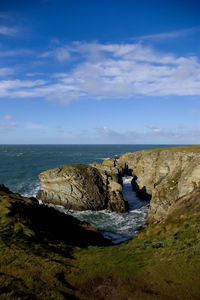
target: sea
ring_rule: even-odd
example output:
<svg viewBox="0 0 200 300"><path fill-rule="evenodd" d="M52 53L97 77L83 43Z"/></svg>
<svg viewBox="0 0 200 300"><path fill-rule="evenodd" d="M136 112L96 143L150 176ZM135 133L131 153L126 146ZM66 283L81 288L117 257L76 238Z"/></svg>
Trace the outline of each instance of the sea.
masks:
<svg viewBox="0 0 200 300"><path fill-rule="evenodd" d="M167 147L171 145L0 145L0 184L4 184L12 191L27 197L35 197L39 189L41 188L38 176L39 173L45 170L56 167L69 164L88 164L94 162L101 162L106 159L118 156L127 152L133 152L148 149ZM147 211L149 202L139 199L134 191L132 191L131 183L132 177L126 175L123 179L123 194L129 203L130 209L128 213L116 213L105 210L99 211L92 211L88 210L83 212L66 210L61 206L50 205L66 214L70 214L82 221L86 221L98 229L105 237L110 239L115 243L119 243L131 239L138 234L139 228L145 227Z"/></svg>

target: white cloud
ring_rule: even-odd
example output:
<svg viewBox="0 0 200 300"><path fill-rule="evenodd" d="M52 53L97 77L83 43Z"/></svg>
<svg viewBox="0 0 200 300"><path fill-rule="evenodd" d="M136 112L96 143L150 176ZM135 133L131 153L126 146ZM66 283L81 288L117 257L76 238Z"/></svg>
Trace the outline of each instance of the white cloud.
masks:
<svg viewBox="0 0 200 300"><path fill-rule="evenodd" d="M13 27L1 26L0 27L0 34L9 36L13 36L19 31L18 28Z"/></svg>
<svg viewBox="0 0 200 300"><path fill-rule="evenodd" d="M16 127L17 123L16 125L16 122L12 122L14 121L10 122L6 122L0 123L0 128L7 129L11 128Z"/></svg>
<svg viewBox="0 0 200 300"><path fill-rule="evenodd" d="M29 77L42 76L46 74L42 72L35 72L33 73L27 73L25 74L28 78Z"/></svg>
<svg viewBox="0 0 200 300"><path fill-rule="evenodd" d="M163 130L161 127L153 126L154 125L149 125L146 127L155 133L161 133Z"/></svg>
<svg viewBox="0 0 200 300"><path fill-rule="evenodd" d="M15 127L17 125L16 122L8 122L7 125L9 127Z"/></svg>
<svg viewBox="0 0 200 300"><path fill-rule="evenodd" d="M6 130L6 131L17 126L17 123L14 121L12 121L13 117L14 116L8 115L3 115L1 119L5 121L1 122L0 123L0 129Z"/></svg>
<svg viewBox="0 0 200 300"><path fill-rule="evenodd" d="M68 60L70 57L70 55L68 50L64 48L59 48L55 50L54 54L57 60L63 62L61 61Z"/></svg>
<svg viewBox="0 0 200 300"><path fill-rule="evenodd" d="M150 47L145 46L140 43L112 44L87 43L75 42L70 45L56 48L53 52L46 53L47 56L53 56L58 60L64 64L70 57L73 61L73 67L65 73L54 73L49 80L23 80L17 79L0 81L0 97L24 98L33 97L45 97L49 101L57 101L63 104L67 104L74 100L85 97L96 99L121 98L121 99L133 97L138 95L145 96L185 96L200 95L200 63L197 57L193 56L185 57L167 53L161 53Z"/></svg>
<svg viewBox="0 0 200 300"><path fill-rule="evenodd" d="M14 118L10 115L6 115L1 118L5 120L10 120Z"/></svg>
<svg viewBox="0 0 200 300"><path fill-rule="evenodd" d="M51 57L51 56L53 57L60 62L62 62L66 60L69 60L71 56L70 57L70 52L67 47L58 47L60 48L55 48L55 49L51 51L47 51L41 54L39 57L44 58Z"/></svg>
<svg viewBox="0 0 200 300"><path fill-rule="evenodd" d="M159 40L173 38L178 38L186 35L190 35L195 33L199 31L200 31L200 26L197 26L195 27L184 29L172 31L161 33L154 34L150 35L145 35L132 38L132 40Z"/></svg>
<svg viewBox="0 0 200 300"><path fill-rule="evenodd" d="M96 135L92 137L98 139L102 140L100 141L115 143L142 143L146 142L155 143L170 143L174 144L189 143L195 143L199 140L200 136L200 130L195 128L191 129L186 129L181 127L182 130L172 130L161 128L151 125L147 127L152 130L143 131L129 130L130 131L119 132L115 131L104 126L95 128ZM91 135L88 134L88 140Z"/></svg>

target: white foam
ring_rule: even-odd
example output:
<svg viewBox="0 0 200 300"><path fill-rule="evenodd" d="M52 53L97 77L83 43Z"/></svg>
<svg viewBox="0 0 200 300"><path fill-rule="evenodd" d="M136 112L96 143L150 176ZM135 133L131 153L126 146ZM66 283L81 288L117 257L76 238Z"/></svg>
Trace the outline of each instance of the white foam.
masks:
<svg viewBox="0 0 200 300"><path fill-rule="evenodd" d="M131 182L133 178L132 176L124 176L123 179L123 184L131 184Z"/></svg>
<svg viewBox="0 0 200 300"><path fill-rule="evenodd" d="M36 196L38 192L41 188L41 186L39 182L36 182L32 185L34 186L29 186L29 191L21 194L23 195L21 196L28 197L36 197Z"/></svg>
<svg viewBox="0 0 200 300"><path fill-rule="evenodd" d="M15 155L18 157L21 156L25 153L19 153Z"/></svg>

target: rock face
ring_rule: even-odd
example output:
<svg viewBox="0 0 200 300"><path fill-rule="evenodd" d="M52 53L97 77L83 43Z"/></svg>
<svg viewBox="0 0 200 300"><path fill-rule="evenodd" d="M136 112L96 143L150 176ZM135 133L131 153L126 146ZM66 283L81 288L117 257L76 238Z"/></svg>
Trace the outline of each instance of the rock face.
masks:
<svg viewBox="0 0 200 300"><path fill-rule="evenodd" d="M148 222L158 222L166 220L169 215L174 211L180 207L180 202L184 203L183 198L190 194L191 204L193 195L197 195L197 191L200 184L200 146L189 146L187 147L179 147L141 151L133 153L127 153L121 156L116 163L117 167L125 172L131 172L135 179L133 182L133 186L142 196L151 197L150 206L148 213Z"/></svg>
<svg viewBox="0 0 200 300"><path fill-rule="evenodd" d="M38 197L44 201L63 205L68 208L79 210L93 209L91 210L107 209L119 212L126 212L129 206L122 196L122 174L128 174L134 176L133 187L137 192L140 197L151 200L148 212L148 222L162 222L175 213L180 216L180 212L186 210L194 210L199 208L198 199L200 183L200 146L186 146L161 149L147 150L124 154L117 159L111 159L105 160L102 164L98 163L94 163L90 165L74 165L61 167L46 171L39 175L43 190L39 192Z"/></svg>
<svg viewBox="0 0 200 300"><path fill-rule="evenodd" d="M107 209L112 211L123 212L127 211L128 209L128 205L127 201L125 201L122 195L122 175L119 169L115 167L115 159L108 159L104 161L102 162L104 163L95 163L91 164L91 166L97 169L101 175L103 182L104 186L106 186L107 191L109 200L107 205Z"/></svg>
<svg viewBox="0 0 200 300"><path fill-rule="evenodd" d="M37 198L41 199L43 201L52 203L62 205L69 209L80 210L96 210L107 209L120 212L124 212L127 210L128 206L122 195L122 186L118 183L120 178L118 170L116 168L112 168L95 163L91 166L87 165L68 165L45 171L39 174L40 180L43 190L39 191Z"/></svg>

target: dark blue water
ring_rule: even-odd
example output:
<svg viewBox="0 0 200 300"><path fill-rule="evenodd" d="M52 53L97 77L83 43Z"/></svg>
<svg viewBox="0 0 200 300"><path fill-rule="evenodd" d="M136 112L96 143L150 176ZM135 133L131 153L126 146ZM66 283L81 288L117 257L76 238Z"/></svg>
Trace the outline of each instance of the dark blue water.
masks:
<svg viewBox="0 0 200 300"><path fill-rule="evenodd" d="M38 176L39 173L45 170L66 164L81 163L88 164L94 162L94 161L101 162L106 158L117 156L127 152L133 152L141 150L166 147L170 145L0 145L0 183L4 184L12 190L25 196L35 196L40 187ZM88 211L79 213L75 212L71 212L75 216L82 220L86 220L101 230L105 236L109 237L115 242L123 241L132 237L137 233L137 227L145 223L146 211L146 203L141 204L135 195L131 190L130 180L125 180L126 184L124 186L124 194L131 204L131 212L128 214L121 214L111 213L107 211L95 212ZM65 212L61 207L60 209Z"/></svg>

